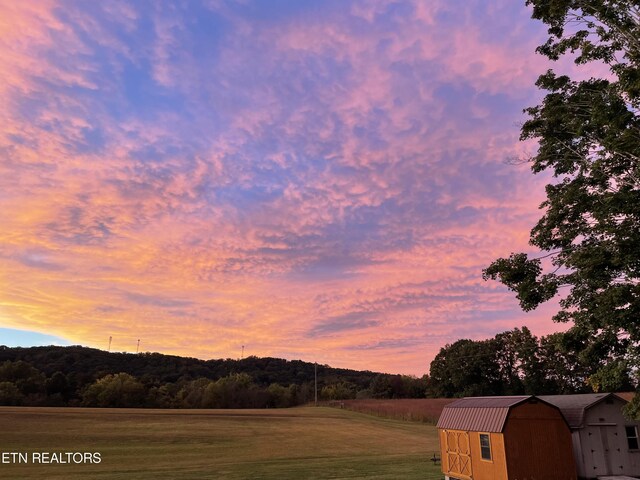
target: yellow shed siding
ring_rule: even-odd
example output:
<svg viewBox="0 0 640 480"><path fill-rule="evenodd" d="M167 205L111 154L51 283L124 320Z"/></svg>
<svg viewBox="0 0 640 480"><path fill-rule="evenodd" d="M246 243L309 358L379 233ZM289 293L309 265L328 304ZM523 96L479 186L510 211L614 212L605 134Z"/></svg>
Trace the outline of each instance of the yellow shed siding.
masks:
<svg viewBox="0 0 640 480"><path fill-rule="evenodd" d="M488 461L481 458L480 440L480 432L468 432L457 430L449 430L439 429L442 472L447 475L464 480L503 480L507 478L504 444L504 439L502 433L489 433L490 437L492 460Z"/></svg>
<svg viewBox="0 0 640 480"><path fill-rule="evenodd" d="M472 455L474 461L473 470L473 480L503 480L508 478L505 451L504 437L502 433L490 433L491 453L492 461L483 460L481 456L480 437L481 432L470 432L470 440Z"/></svg>

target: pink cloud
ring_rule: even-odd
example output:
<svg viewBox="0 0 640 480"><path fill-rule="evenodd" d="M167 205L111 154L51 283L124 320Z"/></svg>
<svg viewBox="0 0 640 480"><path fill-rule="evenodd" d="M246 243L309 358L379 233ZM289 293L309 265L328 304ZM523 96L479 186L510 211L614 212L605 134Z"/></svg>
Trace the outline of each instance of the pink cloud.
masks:
<svg viewBox="0 0 640 480"><path fill-rule="evenodd" d="M194 37L196 15L187 8L155 10L148 33L142 26L145 15L134 2L62 8L53 3L5 5L0 26L0 71L7 75L0 92L5 107L0 135L0 266L0 281L9 286L0 293L0 325L50 333L76 342L104 348L110 335L116 349L132 349L139 337L146 349L207 358L232 356L244 344L248 354L295 357L346 367L422 374L441 345L463 336L482 338L525 323L540 335L559 327L550 323L551 307L524 316L505 289L481 280L481 269L498 256L527 248L528 231L537 217L545 178L532 178L525 165L506 165L505 158L535 151L535 145L518 144L515 122L521 119L520 110L538 97L531 83L546 66L532 54L538 32L517 27L505 38L493 38L470 11L443 3L407 2L405 11L381 1L329 7L320 15L305 14L255 19L240 6L211 5L219 37ZM495 19L514 10L503 1L486 14ZM210 41L212 47L195 54L194 44ZM518 10L514 24L527 16Z"/></svg>

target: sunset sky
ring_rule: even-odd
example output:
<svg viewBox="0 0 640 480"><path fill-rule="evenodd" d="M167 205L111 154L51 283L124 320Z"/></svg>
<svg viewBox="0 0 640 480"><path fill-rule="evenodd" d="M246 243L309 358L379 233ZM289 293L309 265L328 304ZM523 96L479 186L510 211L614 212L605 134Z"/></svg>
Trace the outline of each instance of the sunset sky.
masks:
<svg viewBox="0 0 640 480"><path fill-rule="evenodd" d="M535 105L542 96L533 83L551 64L534 50L546 38L544 25L531 19L523 0L336 1L74 2L4 0L0 10L0 345L79 344L105 349L113 336L112 351L133 351L141 338L141 350L208 358L252 355L301 359L341 367L422 375L441 346L461 338L481 339L524 324L539 336L562 328L550 321L554 304L525 315L503 285L482 281L481 270L495 258L524 250L549 178L533 176L527 165L514 165L507 159L535 154L535 144L517 142L524 107ZM568 62L553 68L587 76Z"/></svg>

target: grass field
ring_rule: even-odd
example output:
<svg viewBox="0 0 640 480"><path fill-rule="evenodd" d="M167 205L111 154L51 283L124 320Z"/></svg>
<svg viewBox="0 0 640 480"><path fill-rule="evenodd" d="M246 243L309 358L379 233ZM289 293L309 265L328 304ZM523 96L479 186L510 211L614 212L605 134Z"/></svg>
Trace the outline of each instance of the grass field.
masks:
<svg viewBox="0 0 640 480"><path fill-rule="evenodd" d="M345 410L321 407L268 410L163 410L0 407L0 452L29 452L29 464L0 464L0 479L142 479L146 478L179 479L318 479L341 478L409 479L442 479L439 469L428 459L438 448L436 429L431 425L379 418ZM101 452L101 464L68 465L54 464L31 464L31 452L44 452Z"/></svg>

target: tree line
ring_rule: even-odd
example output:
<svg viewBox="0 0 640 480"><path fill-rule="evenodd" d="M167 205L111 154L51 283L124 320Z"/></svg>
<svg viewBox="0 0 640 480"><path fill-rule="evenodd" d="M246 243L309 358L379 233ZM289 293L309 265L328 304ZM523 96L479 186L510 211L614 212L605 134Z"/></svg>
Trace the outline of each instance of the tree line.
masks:
<svg viewBox="0 0 640 480"><path fill-rule="evenodd" d="M576 328L540 337L534 336L526 326L501 333L487 340L476 340L462 339L443 347L431 363L428 396L442 397L535 394L571 394L576 393L633 391L637 383L630 359L610 354L608 343L601 338L595 339Z"/></svg>
<svg viewBox="0 0 640 480"><path fill-rule="evenodd" d="M319 401L361 398L420 398L426 395L427 378L334 368L301 361L288 361L283 359L250 357L240 360L204 360L151 353L133 354L108 352L78 346L14 348L0 346L0 405L122 407L173 408L262 408L287 407L314 402L316 393L314 375L317 367L318 377L318 397Z"/></svg>
<svg viewBox="0 0 640 480"><path fill-rule="evenodd" d="M635 390L637 383L632 359L609 353L609 344L603 339L590 337L578 327L538 338L525 326L500 333L487 340L462 339L442 347L430 365L430 374L419 377L342 369L295 360L252 357L240 360L204 360L153 353L133 354L108 352L78 346L62 347L0 348L0 405L178 408L273 408L301 405L315 401L315 368L318 373L318 399L322 401L361 398L410 398L534 394L562 394Z"/></svg>

